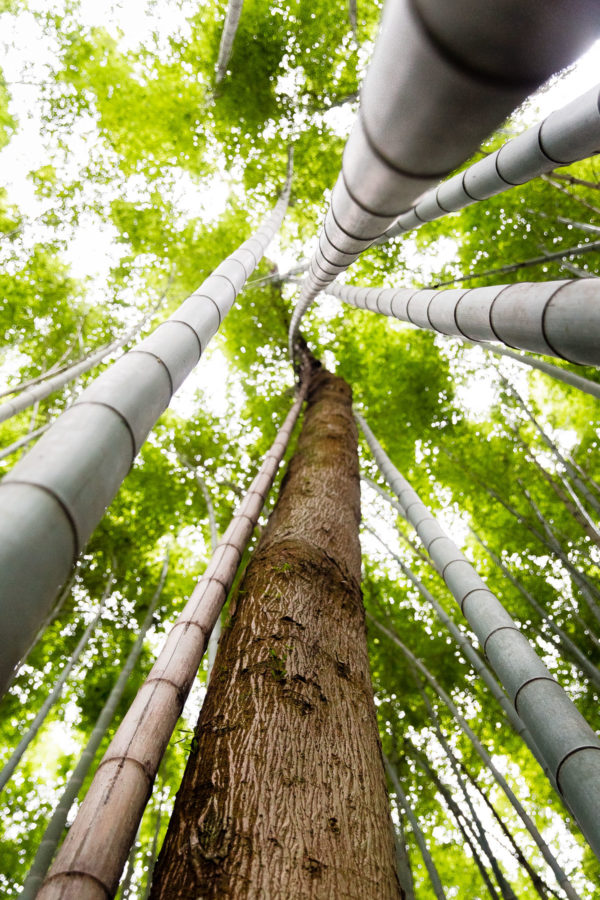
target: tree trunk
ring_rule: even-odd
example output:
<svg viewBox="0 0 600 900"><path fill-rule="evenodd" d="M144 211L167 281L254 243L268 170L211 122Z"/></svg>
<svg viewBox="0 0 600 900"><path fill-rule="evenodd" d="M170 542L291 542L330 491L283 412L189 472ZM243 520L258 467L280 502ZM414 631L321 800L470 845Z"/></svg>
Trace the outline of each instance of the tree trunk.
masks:
<svg viewBox="0 0 600 900"><path fill-rule="evenodd" d="M282 485L279 499L232 603L231 619L223 632L213 674L199 720L193 748L158 863L151 896L156 898L229 897L397 898L402 896L395 869L393 838L369 671L360 583L361 558L358 531L360 512L357 440L348 385L322 369L312 375L308 408L298 446Z"/></svg>

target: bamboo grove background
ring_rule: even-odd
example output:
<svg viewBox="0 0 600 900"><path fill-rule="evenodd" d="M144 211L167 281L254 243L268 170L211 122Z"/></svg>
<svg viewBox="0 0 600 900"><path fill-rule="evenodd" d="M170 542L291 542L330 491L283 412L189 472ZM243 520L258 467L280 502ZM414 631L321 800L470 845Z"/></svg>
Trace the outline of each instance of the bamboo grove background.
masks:
<svg viewBox="0 0 600 900"><path fill-rule="evenodd" d="M10 185L0 191L1 372L7 389L56 376L58 388L1 424L3 473L124 345L168 316L269 214L285 181L288 143L295 147L292 198L281 232L215 338L212 356L161 418L89 544L2 704L3 764L8 761L67 665L73 668L2 794L0 886L9 897L22 885L48 821L145 624L145 639L101 743L104 748L211 554L210 519L224 533L238 498L249 485L290 406L294 376L287 357L287 332L298 285L275 277L308 257L335 177L380 16L376 4L353 11L345 3L276 5L246 0L225 74L218 65L225 9L215 5L139 6L139 41L119 31L119 11L90 17L87 7L72 3L54 11L7 2L1 6L0 23L23 51L31 33L45 50L39 57L9 55L0 87L0 140L6 160L34 128L42 135L27 180L33 197L20 209ZM328 365L351 382L356 402L389 455L497 593L592 726L598 728L600 609L597 398L493 354L322 298L303 321L302 331ZM524 744L502 720L501 710L428 600L427 591L463 635L467 632L442 581L419 551L393 505L366 481L363 485L364 582L373 680L400 845L407 849L418 898L440 897L434 867L447 897L561 895L553 874L433 684L438 682L502 771L581 896L592 898L600 879L598 863ZM348 284L424 288L467 280L470 286L598 275L594 242L600 239L600 168L594 157L438 220L363 255L346 275ZM206 677L205 665L165 757L120 889L122 897L144 897L192 736L191 729ZM532 101L483 146L487 154L540 118ZM82 232L96 240L99 275L78 272L77 249ZM380 481L366 444L362 448L365 476ZM552 361L597 383L596 370ZM210 396L218 380L228 383L219 405ZM82 362L62 386L63 369ZM485 401L478 407L471 399L480 386ZM547 259L575 247L574 255ZM476 836L487 833L487 852Z"/></svg>

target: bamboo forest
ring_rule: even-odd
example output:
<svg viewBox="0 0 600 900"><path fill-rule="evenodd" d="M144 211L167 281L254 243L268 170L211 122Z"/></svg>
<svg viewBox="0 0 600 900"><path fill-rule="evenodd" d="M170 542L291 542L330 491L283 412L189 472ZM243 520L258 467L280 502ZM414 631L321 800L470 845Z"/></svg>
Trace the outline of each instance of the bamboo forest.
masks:
<svg viewBox="0 0 600 900"><path fill-rule="evenodd" d="M0 897L46 900L221 898L346 900L594 900L600 896L600 217L600 9L597 0L270 0L0 0L0 780Z"/></svg>

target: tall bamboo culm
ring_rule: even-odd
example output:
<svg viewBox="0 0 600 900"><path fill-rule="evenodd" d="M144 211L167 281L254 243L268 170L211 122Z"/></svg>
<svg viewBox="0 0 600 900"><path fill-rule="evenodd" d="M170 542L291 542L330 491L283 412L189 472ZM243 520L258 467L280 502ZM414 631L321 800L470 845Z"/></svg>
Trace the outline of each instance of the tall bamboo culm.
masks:
<svg viewBox="0 0 600 900"><path fill-rule="evenodd" d="M152 624L154 613L159 602L168 570L170 552L166 552L158 584L150 601L147 612L141 625L136 639L127 657L124 665L100 713L87 743L75 768L69 778L59 802L50 819L20 895L20 900L33 900L40 895L38 891L54 857L65 827L70 809L75 801L110 724L113 719L130 677L142 651L146 634Z"/></svg>
<svg viewBox="0 0 600 900"><path fill-rule="evenodd" d="M327 293L353 306L392 317L424 329L474 342L498 342L517 348L583 365L600 365L600 278L582 279L533 283L525 282L476 288L461 288L449 290L361 287L335 283L327 287Z"/></svg>
<svg viewBox="0 0 600 900"><path fill-rule="evenodd" d="M332 191L331 202L290 326L290 354L302 316L319 293L405 214L412 218L414 227L425 220L412 214L418 197L463 163L536 86L579 55L599 31L597 11L589 0L578 3L577 8L562 0L553 4L551 16L545 6L527 5L527 16L523 17L521 0L482 5L478 0L465 0L458 5L414 0L387 0L373 57L362 88L359 114L345 147L340 175ZM598 112L592 96L584 101L585 117L591 115L593 136L588 135L588 118L575 150L567 140L581 111L578 105L557 120L551 116L543 123L544 153L539 146L538 132L516 140L501 156L504 176L500 184L526 182L541 162L572 160L597 149ZM482 182L478 192L462 193L459 205L436 203L433 218L474 199L494 194L499 177L493 160L476 170Z"/></svg>
<svg viewBox="0 0 600 900"><path fill-rule="evenodd" d="M251 238L243 243L165 322L100 376L76 400L0 483L0 568L4 574L0 586L0 616L3 626L0 648L0 694L6 689L11 673L43 621L58 590L128 472L147 435L188 374L192 371L282 222L287 206L292 178L292 158L290 153L286 186L272 214Z"/></svg>
<svg viewBox="0 0 600 900"><path fill-rule="evenodd" d="M307 383L304 379L297 397L249 490L218 545L206 571L172 629L150 673L120 725L100 765L84 801L39 895L39 900L104 900L115 892L164 753L197 672L212 630L229 592L244 551L263 507L306 395Z"/></svg>
<svg viewBox="0 0 600 900"><path fill-rule="evenodd" d="M527 726L555 781L596 855L600 857L600 821L596 812L600 807L600 740L544 665L508 613L453 542L446 535L410 485L395 468L379 444L362 416L356 416L381 472L403 508L405 517L415 530L479 640L482 648L503 685L519 716Z"/></svg>
<svg viewBox="0 0 600 900"><path fill-rule="evenodd" d="M105 590L95 614L86 627L73 653L60 673L53 687L40 708L29 728L0 772L0 791L2 790L13 774L29 745L33 741L44 722L48 713L61 694L69 676L85 649L89 640L101 617L105 603L109 596L114 580L114 575L112 571L107 581Z"/></svg>

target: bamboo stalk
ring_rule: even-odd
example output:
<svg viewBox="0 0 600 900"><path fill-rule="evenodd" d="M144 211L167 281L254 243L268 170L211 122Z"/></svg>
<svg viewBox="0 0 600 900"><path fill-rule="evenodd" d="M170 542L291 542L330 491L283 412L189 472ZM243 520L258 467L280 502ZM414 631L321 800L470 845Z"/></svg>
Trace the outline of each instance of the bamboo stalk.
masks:
<svg viewBox="0 0 600 900"><path fill-rule="evenodd" d="M482 859L477 850L473 837L475 830L476 822L470 823L471 831L467 826L467 820L463 812L449 790L424 756L418 751L410 740L406 739L404 745L405 749L432 782L442 796L449 811L453 816L458 827L465 841L470 848L475 861L492 900L499 900L499 896ZM477 839L483 852L489 860L495 859L488 844L488 853L482 843L482 835L487 844L484 832L477 827ZM513 892L503 896L503 900L517 900Z"/></svg>
<svg viewBox="0 0 600 900"><path fill-rule="evenodd" d="M588 10L583 15L570 15L565 7L549 18L545 9L529 7L530 17L520 33L507 26L522 9L518 0L512 0L500 7L467 0L458 6L427 3L425 15L422 4L401 0L386 4L371 64L362 87L359 114L344 150L341 172L335 184L319 240L290 323L289 347L292 358L301 319L317 295L382 235L391 233L390 226L406 230L516 183L522 183L542 171L596 152L600 128L596 89L545 120L538 128L526 132L493 155L466 170L472 175L466 188L462 173L439 187L427 194L426 211L418 197L461 164L534 87L580 52L581 45L591 40L598 27ZM506 80L506 59L510 58L511 86ZM439 48L448 47L449 34L452 48L450 55ZM398 41L401 34L403 53L398 57ZM543 55L545 75L537 67Z"/></svg>
<svg viewBox="0 0 600 900"><path fill-rule="evenodd" d="M309 380L304 377L297 397L259 471L222 538L206 570L172 629L151 671L121 723L99 767L84 801L39 895L39 900L56 900L71 896L84 900L112 896L115 891L163 755L195 677L212 629L225 601L244 551L269 492L306 394Z"/></svg>
<svg viewBox="0 0 600 900"><path fill-rule="evenodd" d="M87 774L114 715L143 647L145 636L153 621L154 613L160 599L169 564L169 555L167 551L157 587L154 593L136 639L128 655L124 665L101 711L87 743L76 766L68 780L60 800L47 826L20 895L20 900L33 900L43 894L42 882L50 866L63 833L69 812L78 795Z"/></svg>
<svg viewBox="0 0 600 900"><path fill-rule="evenodd" d="M600 856L600 824L596 812L600 805L600 740L544 665L508 613L453 542L449 539L413 489L395 468L378 443L361 415L356 416L380 469L404 509L406 519L412 524L472 628L520 717L529 728L534 740L582 831L596 854Z"/></svg>
<svg viewBox="0 0 600 900"><path fill-rule="evenodd" d="M107 581L106 586L95 615L89 622L71 656L60 673L53 687L43 703L27 731L0 772L0 792L12 776L20 761L30 744L35 738L39 730L43 724L49 711L59 698L72 670L76 665L84 650L101 617L106 602L110 594L115 575L111 572Z"/></svg>
<svg viewBox="0 0 600 900"><path fill-rule="evenodd" d="M409 822L431 881L431 885L437 900L446 900L446 895L443 888L440 877L430 852L428 848L417 818L402 787L395 768L383 753L384 764L398 802L404 811Z"/></svg>
<svg viewBox="0 0 600 900"><path fill-rule="evenodd" d="M557 791L557 786L547 765L529 730L513 707L489 668L476 651L468 637L462 633L454 622L420 580L404 562L367 526L368 530L374 534L390 555L398 564L405 575L414 585L425 600L434 610L439 620L448 630L465 655L477 675L479 675L503 710L506 719L515 733L521 737Z"/></svg>
<svg viewBox="0 0 600 900"><path fill-rule="evenodd" d="M561 156L561 164L565 165L593 155L600 143L600 115L598 109L600 88L596 86L561 109L552 113L541 122L533 126L517 137L506 142L502 147L425 194L418 202L402 215L377 243L383 242L451 212L463 209L475 202L497 195L552 171L556 164L557 149Z"/></svg>
<svg viewBox="0 0 600 900"><path fill-rule="evenodd" d="M557 636L568 655L572 657L582 673L592 682L596 689L600 690L600 672L581 651L564 630L555 622L553 618L512 573L500 558L491 549L476 532L471 529L471 533L502 572L521 594L529 604L548 625Z"/></svg>
<svg viewBox="0 0 600 900"><path fill-rule="evenodd" d="M448 694L434 677L424 663L410 651L397 635L381 624L367 612L367 616L380 631L396 644L409 661L420 671L447 707L461 729L469 739L474 749L493 776L527 829L569 900L582 900L548 846L532 820L492 760L490 756L464 718Z"/></svg>
<svg viewBox="0 0 600 900"><path fill-rule="evenodd" d="M226 74L234 43L235 37L242 11L243 4L243 0L229 0L227 7L220 44L216 68L215 81L217 85L223 80Z"/></svg>
<svg viewBox="0 0 600 900"><path fill-rule="evenodd" d="M538 282L522 282L482 287L447 290L392 288L373 288L335 283L328 286L327 293L355 307L386 315L427 330L473 342L491 345L498 342L507 346L562 359L577 364L600 366L600 278L586 278L573 280Z"/></svg>
<svg viewBox="0 0 600 900"><path fill-rule="evenodd" d="M0 615L4 626L0 646L0 693L4 688L14 667L43 620L58 589L128 473L135 458L150 431L176 391L196 364L283 220L287 208L292 176L292 156L290 151L286 186L271 215L255 234L226 259L189 299L151 334L92 382L0 484L0 567L4 573L0 589Z"/></svg>

